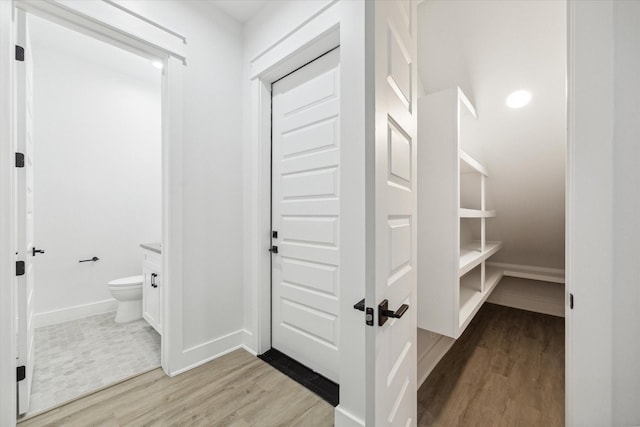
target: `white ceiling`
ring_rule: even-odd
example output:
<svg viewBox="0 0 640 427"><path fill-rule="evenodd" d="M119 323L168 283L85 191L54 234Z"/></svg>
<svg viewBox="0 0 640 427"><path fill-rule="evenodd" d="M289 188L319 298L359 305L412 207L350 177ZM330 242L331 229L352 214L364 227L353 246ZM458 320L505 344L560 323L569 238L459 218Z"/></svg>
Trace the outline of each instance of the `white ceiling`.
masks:
<svg viewBox="0 0 640 427"><path fill-rule="evenodd" d="M265 0L210 0L208 1L222 10L227 14L242 24L247 21L257 14L265 6L266 2Z"/></svg>
<svg viewBox="0 0 640 427"><path fill-rule="evenodd" d="M493 259L520 264L562 268L564 264L564 187L566 128L565 102L566 34L566 2L557 0L512 0L508 1L494 0L427 0L419 6L419 74L426 93L430 93L454 86L460 86L475 106L478 114L477 140L482 152L475 155L482 158L490 173L487 194L499 217L488 221L488 237L504 241L504 247ZM504 104L508 93L523 88L530 90L534 97L528 106L513 111Z"/></svg>

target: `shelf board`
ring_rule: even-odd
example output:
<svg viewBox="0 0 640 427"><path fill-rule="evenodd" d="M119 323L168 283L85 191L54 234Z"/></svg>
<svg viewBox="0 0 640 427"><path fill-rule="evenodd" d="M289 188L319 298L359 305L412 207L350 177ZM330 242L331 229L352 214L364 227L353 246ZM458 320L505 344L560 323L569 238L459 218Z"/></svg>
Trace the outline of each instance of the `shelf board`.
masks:
<svg viewBox="0 0 640 427"><path fill-rule="evenodd" d="M477 119L477 116L476 111L474 107L463 92L459 86L457 89L459 102L462 106L466 107L466 111L471 114L471 116L475 119Z"/></svg>
<svg viewBox="0 0 640 427"><path fill-rule="evenodd" d="M501 263L488 263L491 267L500 268L503 270L505 276L535 280L554 283L563 284L565 283L565 271L562 269L558 269L539 267Z"/></svg>
<svg viewBox="0 0 640 427"><path fill-rule="evenodd" d="M478 173L485 176L488 176L488 172L486 168L461 149L459 149L460 169L460 173Z"/></svg>
<svg viewBox="0 0 640 427"><path fill-rule="evenodd" d="M496 210L483 210L473 209L459 208L459 218L490 218L496 216Z"/></svg>
<svg viewBox="0 0 640 427"><path fill-rule="evenodd" d="M503 269L492 267L486 267L485 274L485 283L483 292L479 292L473 285L480 282L480 271L475 271L460 278L459 313L459 329L458 336L460 336L468 324L495 288L497 284L503 276Z"/></svg>
<svg viewBox="0 0 640 427"><path fill-rule="evenodd" d="M498 241L487 241L485 244L485 251L481 252L481 241L474 241L468 244L467 244L460 248L459 271L459 276L462 276L470 271L482 262L497 252L502 246L502 242Z"/></svg>

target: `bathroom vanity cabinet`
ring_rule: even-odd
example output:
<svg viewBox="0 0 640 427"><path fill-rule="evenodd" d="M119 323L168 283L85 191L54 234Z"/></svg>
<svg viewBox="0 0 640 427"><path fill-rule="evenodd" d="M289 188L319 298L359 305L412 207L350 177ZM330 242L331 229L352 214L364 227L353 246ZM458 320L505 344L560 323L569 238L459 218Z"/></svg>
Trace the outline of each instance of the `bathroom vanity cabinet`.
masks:
<svg viewBox="0 0 640 427"><path fill-rule="evenodd" d="M161 260L160 245L156 244L144 244L140 246L143 248L143 318L160 334L162 334L162 301L161 284L162 280L161 267L162 263Z"/></svg>

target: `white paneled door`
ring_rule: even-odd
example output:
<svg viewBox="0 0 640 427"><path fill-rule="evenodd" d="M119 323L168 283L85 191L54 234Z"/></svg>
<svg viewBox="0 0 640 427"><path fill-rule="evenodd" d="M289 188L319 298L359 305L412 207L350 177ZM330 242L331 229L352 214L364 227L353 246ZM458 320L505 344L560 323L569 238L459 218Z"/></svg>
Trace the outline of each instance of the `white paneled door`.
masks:
<svg viewBox="0 0 640 427"><path fill-rule="evenodd" d="M272 347L290 356L299 362L335 382L339 382L338 367L339 317L339 240L340 208L339 187L340 173L339 48L330 52L274 83L272 87L272 248Z"/></svg>
<svg viewBox="0 0 640 427"><path fill-rule="evenodd" d="M17 44L24 49L24 61L16 61L17 93L17 152L24 154L24 166L16 169L17 176L18 228L17 242L18 246L18 260L24 261L24 274L18 277L18 320L18 343L17 366L24 367L25 379L18 382L18 411L21 415L27 412L29 405L34 363L34 334L33 330L34 292L33 258L35 254L33 226L33 68L32 53L25 11L17 10Z"/></svg>
<svg viewBox="0 0 640 427"><path fill-rule="evenodd" d="M367 283L366 305L374 307L375 317L374 327L367 328L366 342L367 374L367 426L416 426L416 340L417 326L416 287L417 283L416 264L416 215L417 211L416 178L417 123L416 118L416 0L368 1L366 7L373 8L373 39L375 55L374 73L375 111L374 175L367 176L374 181L375 209L372 221L374 232L369 232L367 251L376 250L368 266L370 279ZM386 312L379 307L387 300Z"/></svg>

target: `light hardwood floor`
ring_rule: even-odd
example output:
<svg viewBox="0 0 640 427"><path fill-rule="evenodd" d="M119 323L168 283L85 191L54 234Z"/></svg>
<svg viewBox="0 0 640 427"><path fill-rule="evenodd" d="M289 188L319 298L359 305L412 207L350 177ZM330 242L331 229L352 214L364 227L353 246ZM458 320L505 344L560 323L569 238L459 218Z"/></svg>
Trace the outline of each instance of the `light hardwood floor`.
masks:
<svg viewBox="0 0 640 427"><path fill-rule="evenodd" d="M418 426L562 426L564 417L564 319L489 304L485 304L467 330L438 365L418 392ZM20 423L19 427L50 426L333 426L333 410L332 406L262 361L241 349L173 378L168 377L158 369Z"/></svg>
<svg viewBox="0 0 640 427"><path fill-rule="evenodd" d="M18 427L55 426L249 426L333 426L334 408L329 404L267 364L243 350L237 350L227 355L173 378L167 377L162 370L157 369L20 423Z"/></svg>
<svg viewBox="0 0 640 427"><path fill-rule="evenodd" d="M564 318L550 316L486 303L461 337L444 357L418 391L418 426L538 426L551 427L564 425Z"/></svg>

